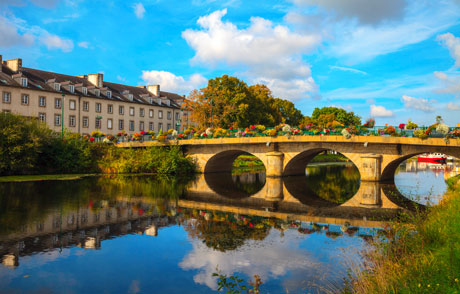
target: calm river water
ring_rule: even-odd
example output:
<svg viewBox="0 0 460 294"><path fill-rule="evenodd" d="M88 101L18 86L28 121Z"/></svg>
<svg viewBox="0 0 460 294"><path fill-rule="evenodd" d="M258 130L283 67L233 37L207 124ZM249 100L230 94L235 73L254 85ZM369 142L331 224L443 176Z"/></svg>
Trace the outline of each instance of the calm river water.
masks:
<svg viewBox="0 0 460 294"><path fill-rule="evenodd" d="M151 176L138 176L90 177L73 181L52 181L0 184L0 293L216 293L217 284L212 275L218 268L224 275L236 274L248 280L257 273L263 281L262 293L319 293L329 290L342 288L347 266L360 260L359 253L378 232L384 221L395 217L400 207L415 200L419 203L435 202L445 191L444 173L452 172L455 168L422 166L415 163L406 163L399 168L394 185L360 184L359 174L353 165L319 165L307 168L307 176L282 179L268 179L263 173L234 175L201 175L194 179L158 178Z"/></svg>

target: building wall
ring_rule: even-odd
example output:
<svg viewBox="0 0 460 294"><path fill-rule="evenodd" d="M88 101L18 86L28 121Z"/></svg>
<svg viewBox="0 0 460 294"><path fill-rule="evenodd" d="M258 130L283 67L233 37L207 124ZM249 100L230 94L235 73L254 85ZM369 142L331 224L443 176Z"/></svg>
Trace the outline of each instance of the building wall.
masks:
<svg viewBox="0 0 460 294"><path fill-rule="evenodd" d="M143 130L148 131L151 123L153 123L153 129L157 134L161 123L163 131L167 131L170 128L180 128L181 119L182 115L179 109L170 107L144 104L133 102L127 102L74 95L66 94L64 101L64 127L72 132L78 132L82 134L87 134L96 129L96 119L100 116L101 124L99 130L107 134L115 134L121 131L119 124L119 120L123 120L124 124L123 129L129 134L141 131L140 127L141 121L145 124ZM62 116L62 109L55 106L55 99L60 99L62 104L62 97L59 93L28 89L18 87L0 86L0 112L9 111L13 113L29 117L39 118L40 112L46 115L46 124L52 129L56 131L61 131L61 125L55 125L55 115ZM11 93L11 103L4 103L3 98L3 92L7 92ZM29 96L29 100L27 105L23 105L21 101L23 93ZM41 96L46 98L46 106L42 107L38 104ZM70 116L75 117L75 126L70 126ZM101 111L96 113L96 103L100 103L101 107ZM119 114L119 106L124 106L124 115ZM88 126L83 126L83 121L86 116L88 119ZM90 104L88 110L83 109L86 101ZM113 109L112 113L108 113L108 105L112 105ZM108 129L108 120L112 119L112 128ZM140 109L144 109L144 117L140 116ZM130 114L130 107L134 108L134 115ZM134 130L130 129L130 120L134 125ZM70 109L71 103L75 103L75 109ZM153 110L153 117L150 117L150 110ZM160 118L160 112L162 112L162 118ZM171 114L168 118L168 112Z"/></svg>

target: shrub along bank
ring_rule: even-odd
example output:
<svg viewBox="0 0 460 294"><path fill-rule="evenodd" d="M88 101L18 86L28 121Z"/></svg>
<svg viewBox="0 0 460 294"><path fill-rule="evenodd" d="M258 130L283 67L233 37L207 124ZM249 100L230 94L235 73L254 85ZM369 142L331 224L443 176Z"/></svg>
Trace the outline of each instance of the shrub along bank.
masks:
<svg viewBox="0 0 460 294"><path fill-rule="evenodd" d="M56 133L43 124L39 124L36 120L3 112L0 116L0 175L50 174L67 173L98 173L102 172L119 173L144 173L177 174L193 173L195 169L194 163L183 155L179 147L173 146L162 148L138 149L125 149L117 148L112 145L101 143L92 143L77 134L65 133L63 139L60 133Z"/></svg>
<svg viewBox="0 0 460 294"><path fill-rule="evenodd" d="M357 271L357 278L352 280L346 292L355 293L460 293L460 176L449 180L449 190L440 204L423 213L419 213L410 217L409 221L404 224L395 223L387 232L385 240L378 243L374 250L368 253L368 262Z"/></svg>

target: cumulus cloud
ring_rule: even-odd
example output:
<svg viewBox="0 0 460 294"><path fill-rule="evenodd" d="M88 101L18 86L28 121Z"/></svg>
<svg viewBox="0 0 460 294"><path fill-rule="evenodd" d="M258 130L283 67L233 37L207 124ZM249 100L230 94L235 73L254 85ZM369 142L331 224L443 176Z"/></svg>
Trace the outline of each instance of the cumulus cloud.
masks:
<svg viewBox="0 0 460 294"><path fill-rule="evenodd" d="M62 38L56 35L53 35L46 32L41 37L40 35L40 40L47 48L51 50L58 49L62 50L64 52L68 52L72 51L74 46L72 40Z"/></svg>
<svg viewBox="0 0 460 294"><path fill-rule="evenodd" d="M456 66L460 66L460 38L454 36L453 34L449 33L444 33L446 34L439 35L437 36L437 40L441 42L443 45L447 47L451 55L455 60L455 64Z"/></svg>
<svg viewBox="0 0 460 294"><path fill-rule="evenodd" d="M370 108L370 115L373 117L390 117L394 116L394 115L393 111L387 109L383 106L371 105Z"/></svg>
<svg viewBox="0 0 460 294"><path fill-rule="evenodd" d="M142 71L142 78L146 83L151 84L159 84L162 90L181 93L188 93L193 90L206 85L207 79L199 74L194 74L187 80L181 76L177 76L172 73L165 71L160 71L153 70L149 71Z"/></svg>
<svg viewBox="0 0 460 294"><path fill-rule="evenodd" d="M224 9L199 18L197 22L202 29L198 30L187 29L181 35L195 51L195 55L190 62L197 64L204 64L212 67L221 64L242 68L246 71L242 73L251 83L263 83L270 87L274 94L283 98L296 99L307 96L311 93L316 91L317 87L311 75L310 65L302 60L302 54L306 53L320 43L320 36L316 34L298 34L291 31L287 26L275 25L269 20L258 17L251 17L249 27L240 30L234 23L221 21L228 11Z"/></svg>
<svg viewBox="0 0 460 294"><path fill-rule="evenodd" d="M448 111L449 110L453 110L455 111L460 110L460 106L459 105L452 102L449 102L447 106Z"/></svg>
<svg viewBox="0 0 460 294"><path fill-rule="evenodd" d="M387 0L383 1L379 0L349 0L345 1L329 0L294 0L294 3L301 5L313 5L325 10L334 12L338 18L352 18L357 19L360 23L373 25L389 20L399 20L403 18L407 2L404 0Z"/></svg>
<svg viewBox="0 0 460 294"><path fill-rule="evenodd" d="M146 11L142 3L137 3L133 5L134 12L136 16L138 19L142 19L143 18Z"/></svg>
<svg viewBox="0 0 460 294"><path fill-rule="evenodd" d="M422 98L417 98L405 95L403 95L401 100L406 108L414 109L419 110L426 112L430 112L434 111L434 108L432 104L434 102L433 100L429 101L428 99Z"/></svg>
<svg viewBox="0 0 460 294"><path fill-rule="evenodd" d="M16 46L28 46L32 45L34 41L34 35L27 33L20 34L15 24L0 16L0 48L6 48Z"/></svg>

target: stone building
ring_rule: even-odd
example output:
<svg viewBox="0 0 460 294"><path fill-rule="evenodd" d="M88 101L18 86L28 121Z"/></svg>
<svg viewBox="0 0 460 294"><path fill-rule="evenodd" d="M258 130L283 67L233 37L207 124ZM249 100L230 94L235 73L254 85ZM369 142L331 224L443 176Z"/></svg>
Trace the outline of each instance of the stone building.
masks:
<svg viewBox="0 0 460 294"><path fill-rule="evenodd" d="M97 129L107 134L116 134L123 130L130 134L142 131L154 130L157 134L159 130L167 131L172 128L178 130L182 130L182 118L188 116L181 111L180 107L186 96L160 91L160 85L137 86L138 87L119 84L104 81L102 73L73 76L23 67L21 58L3 61L0 54L0 111L13 113L35 118L45 123L53 130L60 131L63 123L66 130L83 134L88 134L92 131Z"/></svg>

